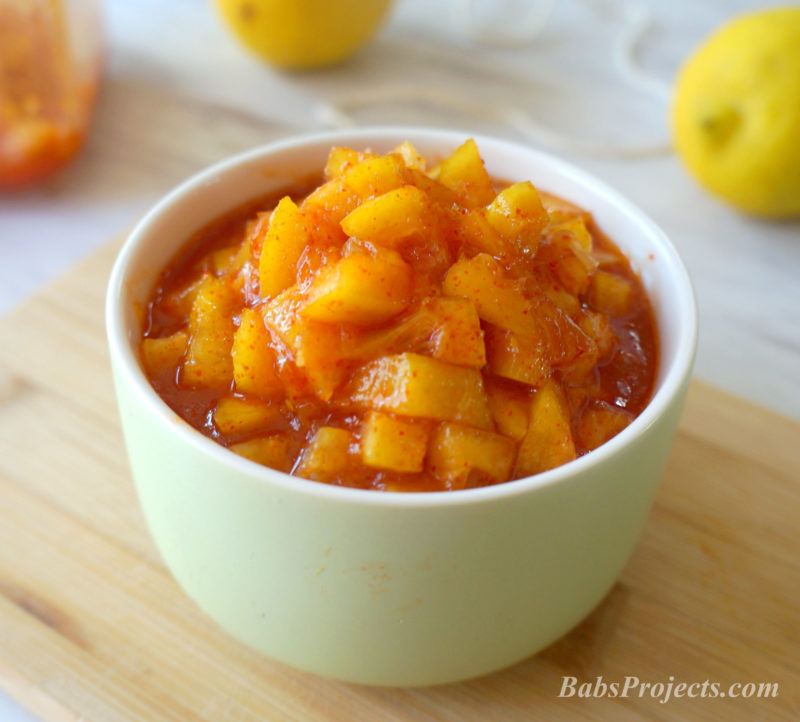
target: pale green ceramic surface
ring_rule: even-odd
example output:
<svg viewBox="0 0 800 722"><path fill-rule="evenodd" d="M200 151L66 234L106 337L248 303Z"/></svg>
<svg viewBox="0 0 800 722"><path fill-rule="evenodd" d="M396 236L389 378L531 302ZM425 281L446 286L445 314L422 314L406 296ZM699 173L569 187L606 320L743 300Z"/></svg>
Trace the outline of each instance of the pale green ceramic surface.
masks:
<svg viewBox="0 0 800 722"><path fill-rule="evenodd" d="M133 234L146 253L123 252L123 263L136 272L117 267L109 291L109 334L118 400L135 482L150 529L167 565L188 594L212 617L235 636L272 657L313 672L362 683L400 685L441 683L486 673L533 654L569 630L601 601L628 559L645 522L675 434L691 368L695 339L694 303L688 281L671 248L659 252L655 264L642 267L664 332L660 395L638 421L602 449L549 474L492 488L464 492L408 495L340 489L285 476L246 461L204 439L171 413L144 383L131 349L138 333L129 305L149 289L154 273L189 232L223 210L256 194L240 174L232 188L218 171L197 186L201 195L212 189L216 204L172 198ZM628 235L654 235L645 243L634 242L625 250L644 259L662 239L643 217L613 220L613 208L622 202L583 178L563 180L538 153L478 138L491 173L511 179L527 178L593 209L604 203L610 208L600 223L625 249ZM424 131L355 131L373 141L344 140L360 147L410 138L425 152L452 150L464 137ZM309 163L309 152L294 149L281 162ZM333 142L313 140L317 156Z"/></svg>

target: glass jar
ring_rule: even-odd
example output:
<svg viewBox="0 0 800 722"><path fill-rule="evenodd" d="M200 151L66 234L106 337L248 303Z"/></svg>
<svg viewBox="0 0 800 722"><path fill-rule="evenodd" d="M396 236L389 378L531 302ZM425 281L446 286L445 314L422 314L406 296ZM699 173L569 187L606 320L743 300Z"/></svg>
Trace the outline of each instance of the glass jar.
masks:
<svg viewBox="0 0 800 722"><path fill-rule="evenodd" d="M101 72L102 39L99 0L0 0L0 190L24 188L46 179L62 168L80 149L88 129Z"/></svg>

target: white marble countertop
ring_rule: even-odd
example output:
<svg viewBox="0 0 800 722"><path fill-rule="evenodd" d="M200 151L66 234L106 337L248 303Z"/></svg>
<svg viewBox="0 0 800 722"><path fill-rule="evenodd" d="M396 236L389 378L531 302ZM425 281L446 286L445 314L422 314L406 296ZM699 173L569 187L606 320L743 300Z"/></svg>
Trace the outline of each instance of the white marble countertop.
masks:
<svg viewBox="0 0 800 722"><path fill-rule="evenodd" d="M553 9L538 37L526 43L515 36L525 24L506 18L500 47L476 41L461 22L470 3L457 0L396 0L394 12L372 45L352 61L331 70L305 74L280 74L244 54L222 27L211 3L194 0L105 0L109 54L104 84L89 141L78 161L49 185L28 193L0 197L0 314L8 311L55 276L135 222L149 206L175 184L214 161L271 139L344 123L448 126L527 142L567 158L617 188L650 214L672 239L688 266L698 295L701 329L696 371L698 378L800 420L800 223L771 223L745 218L709 197L688 177L673 154L620 154L614 148L667 145L668 90L681 60L709 31L739 11L763 7L763 0L674 0L537 0L536 7ZM641 76L628 75L616 56L643 20L650 20L636 48ZM488 27L498 7L524 14L533 3L511 0L471 3ZM0 720L20 722L31 718L0 693Z"/></svg>

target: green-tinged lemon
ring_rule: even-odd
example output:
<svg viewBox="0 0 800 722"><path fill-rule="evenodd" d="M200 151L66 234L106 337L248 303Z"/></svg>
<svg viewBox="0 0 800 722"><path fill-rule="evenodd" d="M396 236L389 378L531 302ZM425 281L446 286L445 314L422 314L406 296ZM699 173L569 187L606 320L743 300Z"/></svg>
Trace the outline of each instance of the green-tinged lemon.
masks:
<svg viewBox="0 0 800 722"><path fill-rule="evenodd" d="M252 51L273 65L285 69L297 70L317 68L335 64L353 55L373 37L391 4L391 0L216 0L219 10L237 38Z"/></svg>
<svg viewBox="0 0 800 722"><path fill-rule="evenodd" d="M676 81L672 114L673 139L677 152L692 175L713 194L745 212L771 218L800 217L800 6L773 9L740 16L724 26L705 41L687 60Z"/></svg>

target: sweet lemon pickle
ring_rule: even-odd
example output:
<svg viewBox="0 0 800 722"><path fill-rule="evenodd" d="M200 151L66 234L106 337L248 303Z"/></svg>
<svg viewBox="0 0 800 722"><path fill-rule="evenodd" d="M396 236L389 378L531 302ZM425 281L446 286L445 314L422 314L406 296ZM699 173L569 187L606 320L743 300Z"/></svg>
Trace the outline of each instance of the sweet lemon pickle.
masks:
<svg viewBox="0 0 800 722"><path fill-rule="evenodd" d="M19 190L44 182L65 167L79 151L87 134L100 80L103 53L99 1L91 0L0 0L0 191Z"/></svg>
<svg viewBox="0 0 800 722"><path fill-rule="evenodd" d="M139 355L151 383L171 408L203 433L241 456L290 474L331 484L390 491L447 491L506 482L554 468L596 448L626 427L651 398L658 361L657 337L652 309L641 283L624 256L596 225L590 213L527 182L505 183L489 177L475 142L468 140L433 167L407 141L385 156L345 147L332 147L320 181L310 180L237 209L198 231L162 273L151 295Z"/></svg>

